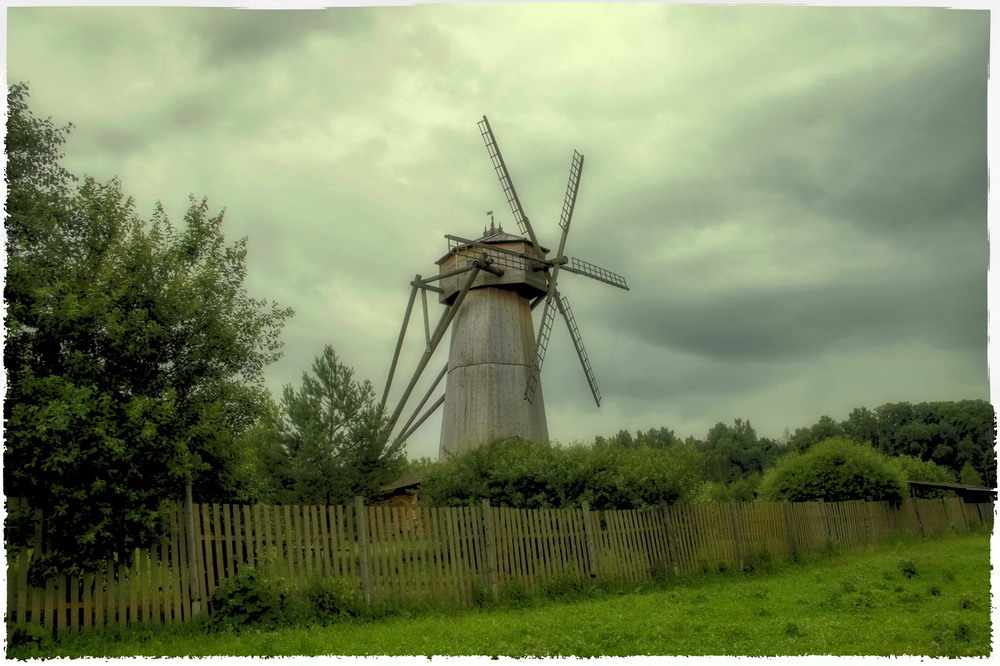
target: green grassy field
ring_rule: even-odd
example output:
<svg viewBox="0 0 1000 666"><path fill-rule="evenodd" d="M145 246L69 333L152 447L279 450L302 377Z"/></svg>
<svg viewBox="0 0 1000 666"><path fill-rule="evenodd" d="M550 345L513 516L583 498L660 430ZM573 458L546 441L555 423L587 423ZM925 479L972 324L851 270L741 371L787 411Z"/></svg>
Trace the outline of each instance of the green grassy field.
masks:
<svg viewBox="0 0 1000 666"><path fill-rule="evenodd" d="M627 593L589 592L569 599L528 602L519 607L457 612L428 612L390 616L373 622L348 621L328 626L262 631L208 633L189 626L73 637L33 653L8 652L10 657L150 656L419 655L594 656L633 655L877 655L986 656L991 648L989 534L980 532L886 545L866 551L834 555L808 563L790 564L768 574L700 576L658 588L639 588Z"/></svg>

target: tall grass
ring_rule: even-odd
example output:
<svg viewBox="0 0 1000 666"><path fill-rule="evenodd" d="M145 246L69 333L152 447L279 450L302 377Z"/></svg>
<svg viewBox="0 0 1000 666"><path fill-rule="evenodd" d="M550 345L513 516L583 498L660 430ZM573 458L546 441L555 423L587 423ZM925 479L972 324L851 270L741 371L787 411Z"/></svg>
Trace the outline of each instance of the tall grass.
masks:
<svg viewBox="0 0 1000 666"><path fill-rule="evenodd" d="M332 625L282 629L273 631L207 632L192 626L114 632L77 636L29 653L26 648L12 648L7 656L163 656L410 655L604 656L627 655L879 655L982 656L990 653L989 535L984 530L925 541L908 541L777 567L768 573L711 574L612 591L596 587L551 585L548 598L512 596L505 607L484 607L474 611L384 609L378 620L351 618Z"/></svg>

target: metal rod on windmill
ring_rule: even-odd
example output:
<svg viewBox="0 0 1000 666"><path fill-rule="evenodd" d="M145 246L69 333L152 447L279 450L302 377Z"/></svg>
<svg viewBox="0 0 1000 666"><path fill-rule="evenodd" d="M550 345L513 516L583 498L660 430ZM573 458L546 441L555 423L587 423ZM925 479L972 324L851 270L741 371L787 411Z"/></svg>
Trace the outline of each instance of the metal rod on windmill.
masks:
<svg viewBox="0 0 1000 666"><path fill-rule="evenodd" d="M628 291L623 276L564 254L583 170L584 156L574 151L559 224L561 232L555 256L547 258L551 251L541 245L523 208L487 117L477 123L490 159L521 235L505 232L489 210L490 225L478 240L447 234L448 252L437 261L438 276L425 279L418 276L414 281L383 396L385 403L418 289L427 321L426 291L434 292L446 309L432 335L428 335L423 355L389 421L393 429L417 382L444 333L450 326L451 338L447 367L439 374L397 436L398 442L407 438L443 403L439 456L445 458L501 437L520 437L540 442L549 439L541 387L540 375L556 311L562 316L598 407L602 399L572 310L557 286L561 271L585 276ZM445 391L425 412L420 413L444 375ZM532 321L532 309L545 302L537 334Z"/></svg>

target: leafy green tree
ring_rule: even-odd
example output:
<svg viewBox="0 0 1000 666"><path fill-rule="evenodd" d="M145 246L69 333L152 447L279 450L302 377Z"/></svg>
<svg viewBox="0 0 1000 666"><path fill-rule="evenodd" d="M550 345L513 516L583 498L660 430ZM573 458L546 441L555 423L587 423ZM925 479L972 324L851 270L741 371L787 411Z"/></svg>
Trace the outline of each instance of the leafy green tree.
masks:
<svg viewBox="0 0 1000 666"><path fill-rule="evenodd" d="M967 485L983 486L984 482L982 478L972 465L968 462L965 462L960 470L959 479L960 483Z"/></svg>
<svg viewBox="0 0 1000 666"><path fill-rule="evenodd" d="M279 333L290 312L248 297L244 289L246 239L227 246L222 233L222 215L210 216L205 202L191 201L182 230L174 227L159 207L149 223L139 219L116 179L104 184L88 178L71 192L72 177L57 163L65 131L33 116L27 104L27 87L15 84L8 92L8 184L5 361L6 371L4 478L6 495L25 498L47 516L42 528L50 550L34 560L32 575L36 580L55 573L79 573L116 555L127 561L132 550L159 537L161 501L182 496L185 483L192 483L199 499L247 499L252 461L244 437L258 419L264 396L262 369L280 355Z"/></svg>
<svg viewBox="0 0 1000 666"><path fill-rule="evenodd" d="M922 460L913 456L901 455L891 458L891 461L899 467L907 481L924 481L944 483L956 483L956 474L946 467L927 460ZM926 498L936 498L952 496L951 491L913 487L917 497Z"/></svg>
<svg viewBox="0 0 1000 666"><path fill-rule="evenodd" d="M816 444L804 452L791 452L779 459L774 467L764 474L757 492L762 499L778 501L810 501L822 499L828 501L862 500L885 501L898 505L907 495L908 491L902 471L897 465L870 446L859 444L844 437L835 437Z"/></svg>
<svg viewBox="0 0 1000 666"><path fill-rule="evenodd" d="M485 498L495 506L518 508L572 508L586 501L595 509L633 509L689 501L695 496L703 480L703 456L692 447L678 444L665 448L611 446L567 447L512 438L507 440L499 440L456 456L431 468L421 487L420 503L441 506L475 506Z"/></svg>
<svg viewBox="0 0 1000 666"><path fill-rule="evenodd" d="M833 437L845 434L842 428L828 415L823 415L816 424L807 428L800 428L795 431L790 440L790 445L794 450L801 451L806 450L817 443Z"/></svg>
<svg viewBox="0 0 1000 666"><path fill-rule="evenodd" d="M682 443L672 430L664 427L658 428L651 428L647 431L637 431L635 440L639 446L644 446L661 449L677 445Z"/></svg>
<svg viewBox="0 0 1000 666"><path fill-rule="evenodd" d="M378 404L370 381L355 382L353 370L340 361L332 347L327 345L311 366L311 373L303 373L301 388L297 390L289 384L285 386L281 402L282 412L277 423L277 438L269 458L274 461L272 498L280 502L338 504L346 504L355 496L369 497L403 470L406 462L401 443L388 441L388 430L384 412Z"/></svg>
<svg viewBox="0 0 1000 666"><path fill-rule="evenodd" d="M707 475L710 480L723 484L731 484L748 475L759 473L771 465L784 449L771 439L759 438L749 421L737 418L732 426L719 422L710 429L701 447L707 458Z"/></svg>

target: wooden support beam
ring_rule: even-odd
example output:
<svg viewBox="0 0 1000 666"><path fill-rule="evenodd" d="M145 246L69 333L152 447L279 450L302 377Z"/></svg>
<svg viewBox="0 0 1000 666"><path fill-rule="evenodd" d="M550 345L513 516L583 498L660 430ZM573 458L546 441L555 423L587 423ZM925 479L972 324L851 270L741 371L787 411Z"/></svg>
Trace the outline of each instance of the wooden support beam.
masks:
<svg viewBox="0 0 1000 666"><path fill-rule="evenodd" d="M420 402L414 410L409 420L404 425L401 430L403 432L407 432L410 426L432 393L437 387L446 374L448 367L447 361Z"/></svg>
<svg viewBox="0 0 1000 666"><path fill-rule="evenodd" d="M381 400L380 405L381 409L384 409L398 360L415 299L417 289L417 285L411 282L412 286L400 331ZM419 281L421 277L419 274L415 276L415 280Z"/></svg>
<svg viewBox="0 0 1000 666"><path fill-rule="evenodd" d="M410 429L405 431L398 439L399 442L405 442L423 423L431 415L445 402L445 395L441 395L437 401L424 413Z"/></svg>
<svg viewBox="0 0 1000 666"><path fill-rule="evenodd" d="M443 314L427 347L419 362L410 382L388 422L388 428L391 432L415 385L451 322L454 318L466 295L479 273L479 267L474 267L453 304L449 306Z"/></svg>

